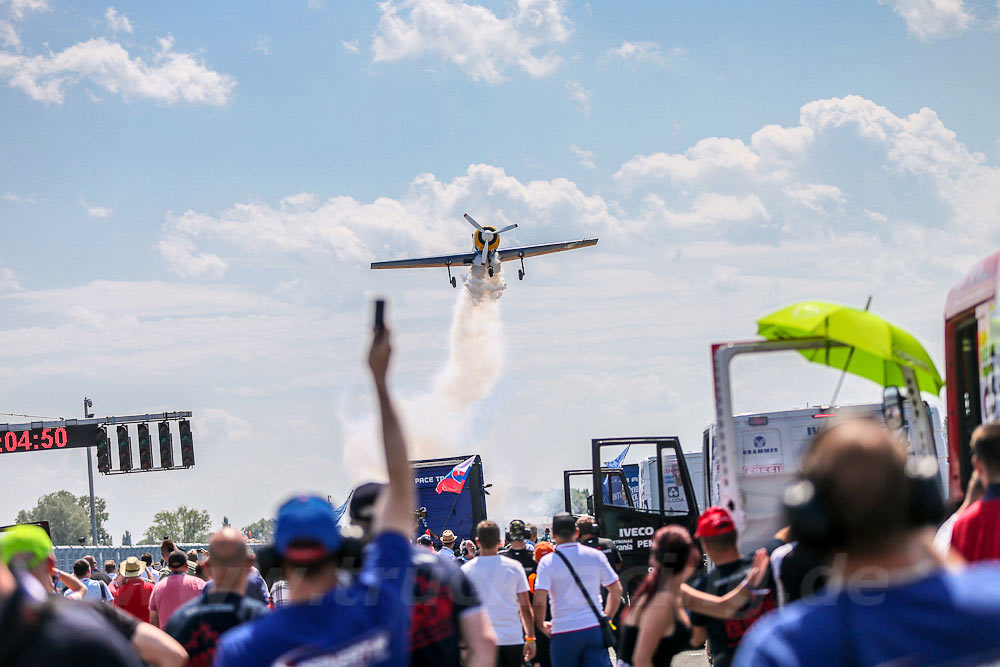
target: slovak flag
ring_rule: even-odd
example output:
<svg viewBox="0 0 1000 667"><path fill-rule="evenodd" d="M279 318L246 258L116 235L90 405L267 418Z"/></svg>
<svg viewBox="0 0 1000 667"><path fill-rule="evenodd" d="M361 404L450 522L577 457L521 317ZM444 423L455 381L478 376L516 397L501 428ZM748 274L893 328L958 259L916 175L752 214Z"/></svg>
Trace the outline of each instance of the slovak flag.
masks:
<svg viewBox="0 0 1000 667"><path fill-rule="evenodd" d="M460 493L463 489L469 473L469 471L475 460L475 456L473 456L453 468L450 473L437 484L436 491L439 495L443 492Z"/></svg>

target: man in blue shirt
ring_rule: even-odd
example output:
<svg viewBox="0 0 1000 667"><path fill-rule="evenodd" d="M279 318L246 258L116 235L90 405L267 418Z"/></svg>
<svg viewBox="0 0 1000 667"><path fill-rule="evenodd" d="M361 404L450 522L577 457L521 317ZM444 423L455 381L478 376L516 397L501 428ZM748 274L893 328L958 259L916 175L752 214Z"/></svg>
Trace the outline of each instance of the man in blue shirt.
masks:
<svg viewBox="0 0 1000 667"><path fill-rule="evenodd" d="M311 663L337 665L408 665L407 644L411 610L403 596L412 551L409 542L412 529L415 492L406 444L385 383L390 351L387 329L377 329L369 357L381 413L384 452L389 480L375 514L375 538L369 546L363 571L349 585L339 585L337 553L341 538L331 504L319 496L296 496L282 505L277 514L274 549L282 561L283 577L289 585L289 605L224 634L215 653L217 667Z"/></svg>
<svg viewBox="0 0 1000 667"><path fill-rule="evenodd" d="M872 422L854 420L820 433L803 460L803 472L818 499L813 526L821 521L829 527L826 548L832 565L826 591L807 597L761 619L741 642L734 665L877 664L980 664L1000 660L1000 567L975 566L959 572L942 570L929 542L934 533L915 520L914 487L906 477L906 450L886 429Z"/></svg>

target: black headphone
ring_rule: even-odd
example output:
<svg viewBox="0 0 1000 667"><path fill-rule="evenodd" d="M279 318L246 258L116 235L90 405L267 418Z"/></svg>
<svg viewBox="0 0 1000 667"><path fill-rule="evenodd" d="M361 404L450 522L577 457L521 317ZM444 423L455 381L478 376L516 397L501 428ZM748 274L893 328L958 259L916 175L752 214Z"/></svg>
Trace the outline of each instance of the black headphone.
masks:
<svg viewBox="0 0 1000 667"><path fill-rule="evenodd" d="M807 476L785 489L783 497L784 512L793 537L805 546L828 552L843 546L846 539L844 523L815 480ZM938 526L945 515L944 503L939 490L937 461L931 456L920 456L909 459L905 469L909 492L908 527Z"/></svg>

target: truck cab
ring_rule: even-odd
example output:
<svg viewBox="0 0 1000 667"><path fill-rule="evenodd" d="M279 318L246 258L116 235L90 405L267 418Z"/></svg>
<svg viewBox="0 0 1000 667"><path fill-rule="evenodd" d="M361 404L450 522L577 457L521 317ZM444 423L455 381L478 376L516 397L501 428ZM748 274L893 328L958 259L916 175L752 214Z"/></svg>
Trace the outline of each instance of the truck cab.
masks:
<svg viewBox="0 0 1000 667"><path fill-rule="evenodd" d="M645 575L648 569L648 552L654 532L663 525L680 524L693 534L699 512L698 501L679 439L673 436L659 437L594 439L591 448L592 468L564 471L564 491L565 511L575 515L589 514L597 520L600 536L613 541L623 560L623 579L627 582Z"/></svg>

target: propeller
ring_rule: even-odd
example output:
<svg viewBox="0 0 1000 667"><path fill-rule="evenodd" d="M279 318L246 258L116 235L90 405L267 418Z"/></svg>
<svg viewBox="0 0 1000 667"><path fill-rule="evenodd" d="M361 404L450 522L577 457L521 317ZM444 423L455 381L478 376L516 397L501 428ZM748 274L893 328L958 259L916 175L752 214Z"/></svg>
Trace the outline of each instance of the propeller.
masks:
<svg viewBox="0 0 1000 667"><path fill-rule="evenodd" d="M465 219L478 230L485 245L488 246L498 236L503 233L514 229L519 226L516 224L509 225L499 230L490 230L483 227L473 218L469 214L464 214Z"/></svg>

